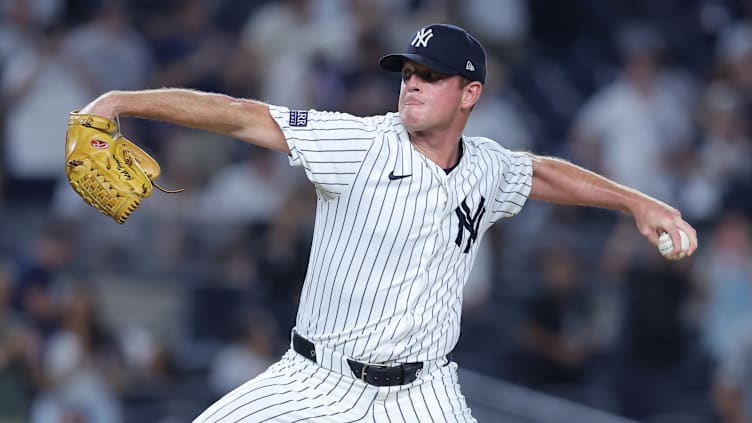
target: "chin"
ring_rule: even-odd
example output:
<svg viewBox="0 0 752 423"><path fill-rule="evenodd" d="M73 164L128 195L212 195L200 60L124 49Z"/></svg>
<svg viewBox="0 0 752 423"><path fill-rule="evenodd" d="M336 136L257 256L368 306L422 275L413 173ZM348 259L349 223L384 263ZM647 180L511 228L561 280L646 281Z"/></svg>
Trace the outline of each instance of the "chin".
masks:
<svg viewBox="0 0 752 423"><path fill-rule="evenodd" d="M419 130L420 126L421 119L413 113L407 112L403 109L400 113L401 122L406 129L411 132L414 131Z"/></svg>

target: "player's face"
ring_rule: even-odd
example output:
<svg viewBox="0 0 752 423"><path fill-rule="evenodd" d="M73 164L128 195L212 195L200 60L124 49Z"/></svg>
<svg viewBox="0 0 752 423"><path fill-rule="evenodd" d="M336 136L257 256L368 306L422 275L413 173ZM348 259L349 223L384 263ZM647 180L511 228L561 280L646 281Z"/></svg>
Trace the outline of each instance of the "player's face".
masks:
<svg viewBox="0 0 752 423"><path fill-rule="evenodd" d="M451 76L434 71L427 67L413 62L408 61L402 67L402 81L398 107L402 123L409 132L426 132L437 129L441 130L450 125L457 119L459 114L463 90L462 85L463 78L457 75Z"/></svg>

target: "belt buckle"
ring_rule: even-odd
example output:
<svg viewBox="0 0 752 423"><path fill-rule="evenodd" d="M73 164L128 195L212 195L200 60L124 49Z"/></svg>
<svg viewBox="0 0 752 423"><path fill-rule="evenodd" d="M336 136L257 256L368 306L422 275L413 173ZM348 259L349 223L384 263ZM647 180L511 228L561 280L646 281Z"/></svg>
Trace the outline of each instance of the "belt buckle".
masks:
<svg viewBox="0 0 752 423"><path fill-rule="evenodd" d="M361 381L365 383L366 383L367 369L370 366L367 364L365 364L362 369L361 372Z"/></svg>
<svg viewBox="0 0 752 423"><path fill-rule="evenodd" d="M367 368L369 367L373 368L388 369L392 367L390 366L389 366L381 364L364 364L362 369L361 372L361 381L365 383L369 383L366 381L367 373Z"/></svg>

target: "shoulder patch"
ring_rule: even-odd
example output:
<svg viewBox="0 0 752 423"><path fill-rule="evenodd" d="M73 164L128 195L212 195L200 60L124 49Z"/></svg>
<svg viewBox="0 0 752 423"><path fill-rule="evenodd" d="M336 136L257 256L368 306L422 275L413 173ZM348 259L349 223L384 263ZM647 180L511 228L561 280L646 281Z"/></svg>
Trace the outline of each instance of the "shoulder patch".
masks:
<svg viewBox="0 0 752 423"><path fill-rule="evenodd" d="M308 111L289 111L289 125L292 127L306 127L308 122Z"/></svg>

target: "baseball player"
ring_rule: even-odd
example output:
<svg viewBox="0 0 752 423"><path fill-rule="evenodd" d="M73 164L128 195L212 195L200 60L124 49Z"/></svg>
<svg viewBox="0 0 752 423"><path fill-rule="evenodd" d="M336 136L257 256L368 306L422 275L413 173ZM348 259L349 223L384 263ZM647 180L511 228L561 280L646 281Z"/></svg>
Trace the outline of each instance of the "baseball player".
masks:
<svg viewBox="0 0 752 423"><path fill-rule="evenodd" d="M117 115L142 117L220 133L288 154L292 166L301 166L315 186L318 200L313 244L289 351L266 371L220 399L196 418L195 422L357 422L475 421L459 389L456 365L449 356L459 337L462 291L483 235L494 222L518 214L528 198L558 203L604 207L632 215L640 232L655 246L660 232L667 231L678 246L680 229L690 235L689 256L697 249L696 233L675 208L560 159L507 150L491 139L463 135L468 116L482 93L486 75L485 51L476 39L459 27L434 23L418 30L410 39L405 52L381 57L380 64L386 71L401 72L402 80L397 113L366 117L312 110L294 110L219 94L177 89L106 93L80 111L111 118Z"/></svg>

